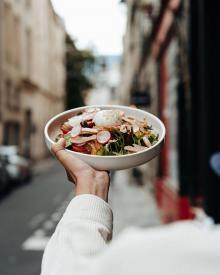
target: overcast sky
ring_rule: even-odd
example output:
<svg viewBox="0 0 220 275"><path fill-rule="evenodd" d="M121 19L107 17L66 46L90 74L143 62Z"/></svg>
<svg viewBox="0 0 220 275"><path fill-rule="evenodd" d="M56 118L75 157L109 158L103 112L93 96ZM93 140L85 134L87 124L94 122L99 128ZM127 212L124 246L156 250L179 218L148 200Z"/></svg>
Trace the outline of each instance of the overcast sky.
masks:
<svg viewBox="0 0 220 275"><path fill-rule="evenodd" d="M77 46L81 48L95 48L98 54L105 54L113 55L122 53L122 39L125 29L126 14L124 4L119 4L120 0L52 0L55 10L64 20L67 31L77 42Z"/></svg>

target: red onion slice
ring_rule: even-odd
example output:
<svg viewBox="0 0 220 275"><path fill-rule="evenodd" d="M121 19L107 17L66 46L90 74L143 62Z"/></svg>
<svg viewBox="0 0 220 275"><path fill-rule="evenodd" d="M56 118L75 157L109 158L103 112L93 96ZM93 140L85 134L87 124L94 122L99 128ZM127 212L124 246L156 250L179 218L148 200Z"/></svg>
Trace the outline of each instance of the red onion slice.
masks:
<svg viewBox="0 0 220 275"><path fill-rule="evenodd" d="M110 140L111 136L110 132L105 130L101 131L97 134L97 141L102 144L104 144L108 142Z"/></svg>

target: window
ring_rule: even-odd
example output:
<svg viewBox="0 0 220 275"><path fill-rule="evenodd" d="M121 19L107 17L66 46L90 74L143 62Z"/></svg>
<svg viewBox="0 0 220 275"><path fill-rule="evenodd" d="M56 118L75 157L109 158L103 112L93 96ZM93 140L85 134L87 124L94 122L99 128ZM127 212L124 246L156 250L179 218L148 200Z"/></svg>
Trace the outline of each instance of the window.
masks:
<svg viewBox="0 0 220 275"><path fill-rule="evenodd" d="M7 80L5 86L6 102L7 107L10 108L11 108L11 101L12 93L11 95L12 91L12 87L11 82L10 80Z"/></svg>
<svg viewBox="0 0 220 275"><path fill-rule="evenodd" d="M14 63L17 68L19 68L21 64L21 25L20 18L16 16L14 18L14 39L15 43L13 43L14 45Z"/></svg>
<svg viewBox="0 0 220 275"><path fill-rule="evenodd" d="M21 92L19 87L15 87L14 91L13 89L13 95L12 93L13 98L11 99L12 101L12 108L15 110L19 110L20 108L20 94Z"/></svg>
<svg viewBox="0 0 220 275"><path fill-rule="evenodd" d="M31 156L31 134L33 130L32 127L33 126L32 121L32 114L31 110L25 110L24 123L25 126L24 129L23 142L24 140L25 147L23 151L24 156L26 156L28 158L32 157Z"/></svg>
<svg viewBox="0 0 220 275"><path fill-rule="evenodd" d="M15 87L13 86L11 81L9 80L7 80L6 83L5 91L6 97L6 106L11 110L19 110L20 106L20 88L15 86Z"/></svg>
<svg viewBox="0 0 220 275"><path fill-rule="evenodd" d="M6 62L8 62L10 63L12 58L11 53L11 28L12 30L11 23L11 8L9 4L5 3L4 6L4 10L3 14L5 18L4 38L5 44L4 46L5 50L5 54Z"/></svg>
<svg viewBox="0 0 220 275"><path fill-rule="evenodd" d="M4 145L19 145L20 130L20 126L19 123L15 122L6 122L4 126L4 134L3 141Z"/></svg>
<svg viewBox="0 0 220 275"><path fill-rule="evenodd" d="M32 66L32 34L30 29L28 28L27 28L25 33L26 41L25 50L26 56L25 60L26 59L25 67L26 71L26 75L29 77L31 76Z"/></svg>

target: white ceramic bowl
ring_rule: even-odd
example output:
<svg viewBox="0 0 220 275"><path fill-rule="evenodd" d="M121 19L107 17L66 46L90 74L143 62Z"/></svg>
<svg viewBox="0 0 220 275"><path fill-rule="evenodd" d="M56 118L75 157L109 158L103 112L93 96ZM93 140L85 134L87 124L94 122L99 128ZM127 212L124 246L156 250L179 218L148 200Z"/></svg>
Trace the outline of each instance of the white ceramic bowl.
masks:
<svg viewBox="0 0 220 275"><path fill-rule="evenodd" d="M137 153L133 153L128 155L116 156L97 156L80 153L71 151L66 149L67 152L83 160L96 169L101 170L119 170L126 169L138 166L145 163L149 161L158 155L162 147L165 136L165 129L164 125L157 117L150 113L142 110L136 109L129 107L117 105L97 105L89 107L96 107L103 109L119 109L125 112L126 115L134 116L141 119L146 117L148 122L159 135L159 139L157 143L151 147ZM44 133L47 146L50 151L51 146L54 142L56 135L59 133L61 125L70 118L75 115L87 108L87 106L69 110L59 114L49 120L45 127Z"/></svg>

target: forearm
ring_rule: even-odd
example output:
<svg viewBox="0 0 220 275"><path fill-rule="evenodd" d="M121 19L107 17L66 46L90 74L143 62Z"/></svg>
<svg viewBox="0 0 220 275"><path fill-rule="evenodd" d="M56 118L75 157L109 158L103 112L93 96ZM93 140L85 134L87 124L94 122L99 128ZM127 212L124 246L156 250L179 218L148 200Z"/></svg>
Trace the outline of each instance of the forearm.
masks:
<svg viewBox="0 0 220 275"><path fill-rule="evenodd" d="M88 268L88 265L81 264L89 261L90 256L94 256L101 252L106 247L107 243L111 238L112 232L112 212L109 205L103 200L93 195L81 195L74 198L69 205L54 234L48 244L44 254L42 266L42 275L52 275L60 274L59 271L64 268L75 270L86 268ZM68 274L68 270L66 270L66 274Z"/></svg>

